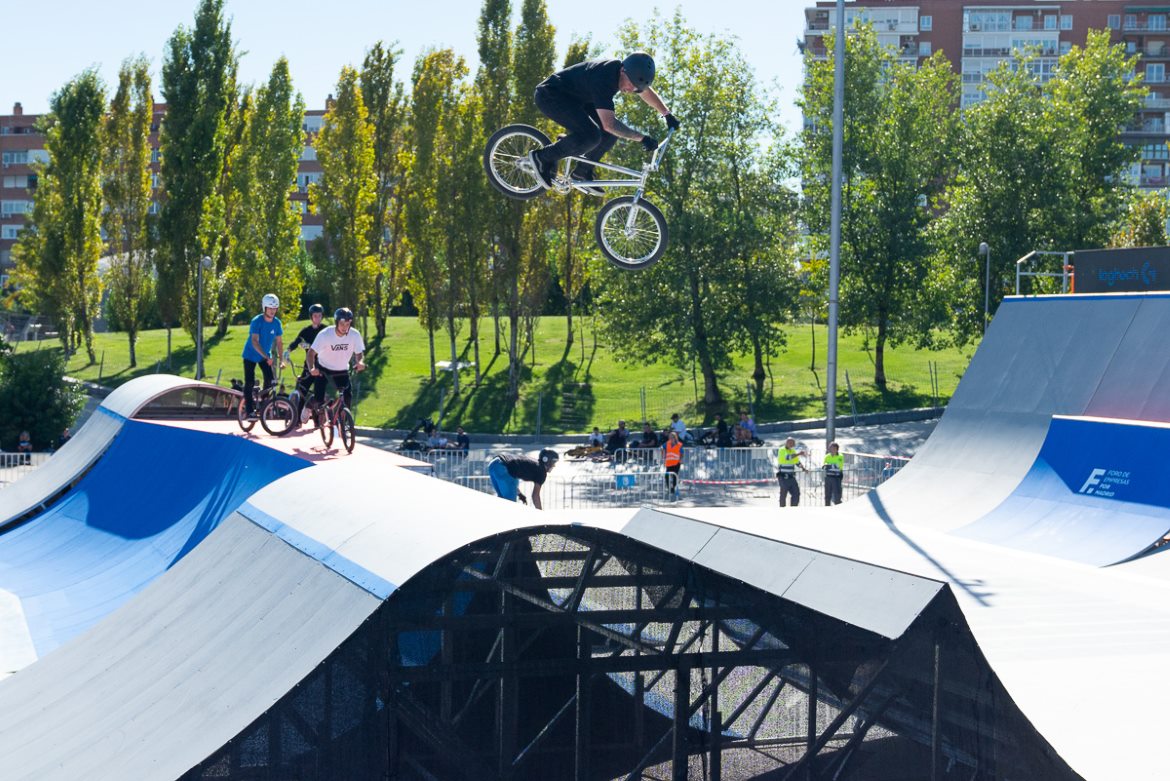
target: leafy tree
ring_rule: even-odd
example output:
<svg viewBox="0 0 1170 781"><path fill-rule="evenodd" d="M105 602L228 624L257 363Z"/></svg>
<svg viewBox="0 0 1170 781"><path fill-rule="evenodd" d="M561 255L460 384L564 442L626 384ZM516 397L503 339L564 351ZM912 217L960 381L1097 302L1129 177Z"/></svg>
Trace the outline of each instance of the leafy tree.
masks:
<svg viewBox="0 0 1170 781"><path fill-rule="evenodd" d="M1137 192L1130 198L1125 215L1116 228L1108 246L1121 248L1138 247L1164 246L1170 243L1166 230L1167 221L1170 220L1170 209L1167 202L1167 192L1163 191Z"/></svg>
<svg viewBox="0 0 1170 781"><path fill-rule="evenodd" d="M238 290L247 311L257 306L263 294L274 292L293 314L304 283L298 263L300 235L300 217L290 204L290 194L294 190L297 167L303 148L303 128L304 102L293 88L286 59L282 57L273 66L268 82L257 91L254 106L248 102L243 125L244 135L240 148L238 176L235 162L230 166L237 177L232 188L234 195L242 200L240 209L250 212L250 219L239 220L251 231L251 237L239 236L236 241L248 249L240 255Z"/></svg>
<svg viewBox="0 0 1170 781"><path fill-rule="evenodd" d="M396 48L391 49L378 42L366 54L361 73L361 87L373 132L374 170L377 180L372 216L370 243L378 264L371 297L377 338L385 338L388 311L400 299L408 274L408 256L402 236L406 199L403 147L405 143L407 104L402 83L395 80L395 69L402 52Z"/></svg>
<svg viewBox="0 0 1170 781"><path fill-rule="evenodd" d="M106 208L103 217L111 261L107 278L110 314L128 333L130 367L137 367L136 340L150 308L153 288L152 273L152 240L149 212L152 197L150 162L151 150L149 138L153 109L149 63L143 56L123 63L120 70L118 87L106 119L103 188Z"/></svg>
<svg viewBox="0 0 1170 781"><path fill-rule="evenodd" d="M933 215L927 206L950 178L957 124L955 77L940 51L917 67L899 61L895 52L879 42L871 26L861 25L846 38L845 99L848 110L844 128L841 240L841 322L847 329L874 328L874 382L880 390L886 387L884 353L887 343L895 345L908 339L927 340L931 333L925 324L927 280L934 275L931 250L925 231ZM809 55L800 101L808 126L804 134L803 177L806 201L806 221L814 235L827 236L830 212L833 60L816 61Z"/></svg>
<svg viewBox="0 0 1170 781"><path fill-rule="evenodd" d="M457 92L449 129L452 156L450 173L449 243L452 299L458 298L470 325L469 340L473 350L472 358L475 365L475 381L477 386L482 378L479 341L479 319L483 315L490 274L487 255L488 205L492 199L478 152L484 147L486 141L478 93L462 84ZM456 360L454 341L454 322L449 319L448 324L452 337L452 361ZM457 391L459 379L456 371L455 386Z"/></svg>
<svg viewBox="0 0 1170 781"><path fill-rule="evenodd" d="M1130 122L1146 91L1138 81L1127 78L1136 58L1125 57L1123 45L1109 46L1107 36L1091 34L1084 48L1075 47L1060 59L1054 78L1045 83L1035 71L1035 52L1019 52L987 77L984 100L966 110L958 150L959 171L938 205L944 212L930 233L942 261L936 283L949 300L954 335L960 342L982 332L984 295L984 265L976 255L979 241L989 244L991 263L990 300L993 313L1011 285L1016 260L1033 250L1064 250L1104 245L1124 206L1122 172L1138 151L1121 147L1117 129Z"/></svg>
<svg viewBox="0 0 1170 781"><path fill-rule="evenodd" d="M66 84L50 100L50 112L42 121L49 161L40 172L38 192L28 230L24 232L17 252L18 278L36 307L55 317L67 352L76 349L78 334L84 338L89 362L95 362L92 322L99 309L102 287L97 271L101 254L103 117L105 110L105 88L95 71L87 70Z"/></svg>
<svg viewBox="0 0 1170 781"><path fill-rule="evenodd" d="M762 308L752 316L775 321L791 306L784 294L755 295L744 287L759 282L759 275L747 273L759 265L782 273L781 255L770 250L736 249L737 237L748 237L769 219L758 211L783 205L784 198L758 198L757 193L785 190L777 167L764 164L780 131L769 126L767 104L749 67L731 39L699 36L677 13L672 19L623 29L623 48L650 50L659 66L654 88L683 123L651 184L650 198L663 209L671 232L670 247L658 264L636 273L616 271L607 265L601 270L598 308L603 332L620 357L632 361L666 361L681 368L696 367L703 377L704 403L714 409L723 403L718 374L731 367L731 352L744 326L744 295L753 296ZM629 101L618 109L628 111L631 125L659 133L662 120L640 102ZM636 143L615 146L614 157L627 165L640 166L646 155ZM736 200L736 178L752 180ZM761 349L771 349L776 345L760 332Z"/></svg>
<svg viewBox="0 0 1170 781"><path fill-rule="evenodd" d="M374 139L356 70L347 66L342 69L336 89L336 98L325 114L323 125L316 138L317 156L322 168L321 180L310 185L309 194L312 209L324 217L323 239L329 258L335 301L364 314L377 269L376 257L371 253L369 240L377 182L374 170Z"/></svg>
<svg viewBox="0 0 1170 781"><path fill-rule="evenodd" d="M203 255L217 259L219 273L226 262L223 231L225 206L223 192L229 113L235 104L238 57L232 43L230 24L223 16L223 0L201 0L192 29L180 26L169 40L162 68L162 94L168 108L160 133L161 172L165 194L159 218L160 250L156 262L159 311L168 329L168 364L170 352L170 328L179 321L193 333L195 324L195 265ZM216 299L217 279L204 280L213 293L204 295L205 304Z"/></svg>
<svg viewBox="0 0 1170 781"><path fill-rule="evenodd" d="M52 448L65 427L72 426L85 404L85 395L80 385L65 378L65 358L61 352L53 350L38 350L0 356L0 449L15 450L20 431L28 430L35 449L42 450Z"/></svg>
<svg viewBox="0 0 1170 781"><path fill-rule="evenodd" d="M226 117L225 162L222 181L218 189L222 196L222 217L216 216L214 223L222 229L212 241L218 254L216 266L224 268L222 276L208 285L208 274L204 275L204 296L216 295L220 312L226 315L218 324L224 328L229 317L241 309L250 313L257 311L259 297L270 291L255 292L266 286L265 261L262 237L263 225L262 202L258 197L260 169L259 152L253 139L256 116L255 92L249 86L241 91L240 98Z"/></svg>

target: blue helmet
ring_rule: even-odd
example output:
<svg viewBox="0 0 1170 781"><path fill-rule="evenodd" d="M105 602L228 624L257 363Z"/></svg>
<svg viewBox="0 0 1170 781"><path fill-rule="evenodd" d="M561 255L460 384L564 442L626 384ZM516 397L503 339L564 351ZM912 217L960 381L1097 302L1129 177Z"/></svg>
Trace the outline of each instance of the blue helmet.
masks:
<svg viewBox="0 0 1170 781"><path fill-rule="evenodd" d="M324 314L324 307L319 303L313 303L308 309L308 313L311 315L320 313Z"/></svg>

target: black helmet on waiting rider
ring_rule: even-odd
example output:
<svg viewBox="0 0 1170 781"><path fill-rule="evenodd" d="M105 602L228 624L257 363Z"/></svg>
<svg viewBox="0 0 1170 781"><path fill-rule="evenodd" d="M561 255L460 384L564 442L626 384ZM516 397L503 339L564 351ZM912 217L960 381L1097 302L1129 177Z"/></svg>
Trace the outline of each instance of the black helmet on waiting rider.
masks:
<svg viewBox="0 0 1170 781"><path fill-rule="evenodd" d="M656 70L653 58L645 52L634 52L626 57L622 63L622 69L634 86L636 93L640 93L652 84Z"/></svg>
<svg viewBox="0 0 1170 781"><path fill-rule="evenodd" d="M324 312L324 306L318 303L313 303L308 309L308 313L311 315L320 313L323 314Z"/></svg>
<svg viewBox="0 0 1170 781"><path fill-rule="evenodd" d="M343 307L335 310L334 317L335 321L343 320L352 322L354 318L353 312L349 308Z"/></svg>

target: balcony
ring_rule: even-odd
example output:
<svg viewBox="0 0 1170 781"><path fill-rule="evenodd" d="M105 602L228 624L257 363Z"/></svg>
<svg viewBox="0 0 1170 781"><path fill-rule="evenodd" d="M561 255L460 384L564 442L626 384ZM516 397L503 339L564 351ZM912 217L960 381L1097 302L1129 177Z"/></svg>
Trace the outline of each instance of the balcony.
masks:
<svg viewBox="0 0 1170 781"><path fill-rule="evenodd" d="M1124 127L1122 133L1130 135L1166 135L1166 123L1162 120L1150 120L1144 122Z"/></svg>
<svg viewBox="0 0 1170 781"><path fill-rule="evenodd" d="M1152 109L1165 109L1170 108L1170 98L1158 96L1148 95L1145 101L1145 108Z"/></svg>

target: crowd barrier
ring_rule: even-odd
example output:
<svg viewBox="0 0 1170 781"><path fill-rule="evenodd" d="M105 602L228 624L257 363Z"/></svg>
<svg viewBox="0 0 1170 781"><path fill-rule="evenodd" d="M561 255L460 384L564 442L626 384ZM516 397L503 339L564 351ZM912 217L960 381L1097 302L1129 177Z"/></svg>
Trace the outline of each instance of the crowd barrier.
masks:
<svg viewBox="0 0 1170 781"><path fill-rule="evenodd" d="M0 452L0 488L7 486L43 465L52 454L47 452L19 453Z"/></svg>
<svg viewBox="0 0 1170 781"><path fill-rule="evenodd" d="M541 493L544 507L580 509L669 504L676 500L668 490L660 449L629 449L618 452L613 460L603 462L584 460L573 463L573 469L553 471ZM745 448L686 448L679 476L679 498L700 506L735 506L777 497L776 465L777 447ZM485 471L490 455L486 450L472 450L467 453L436 451L412 456L432 463L434 477L487 493L493 492ZM908 458L842 451L845 461L843 499L848 500L864 495L903 468ZM804 460L809 470L796 472L804 504L823 503L823 449L810 448Z"/></svg>

